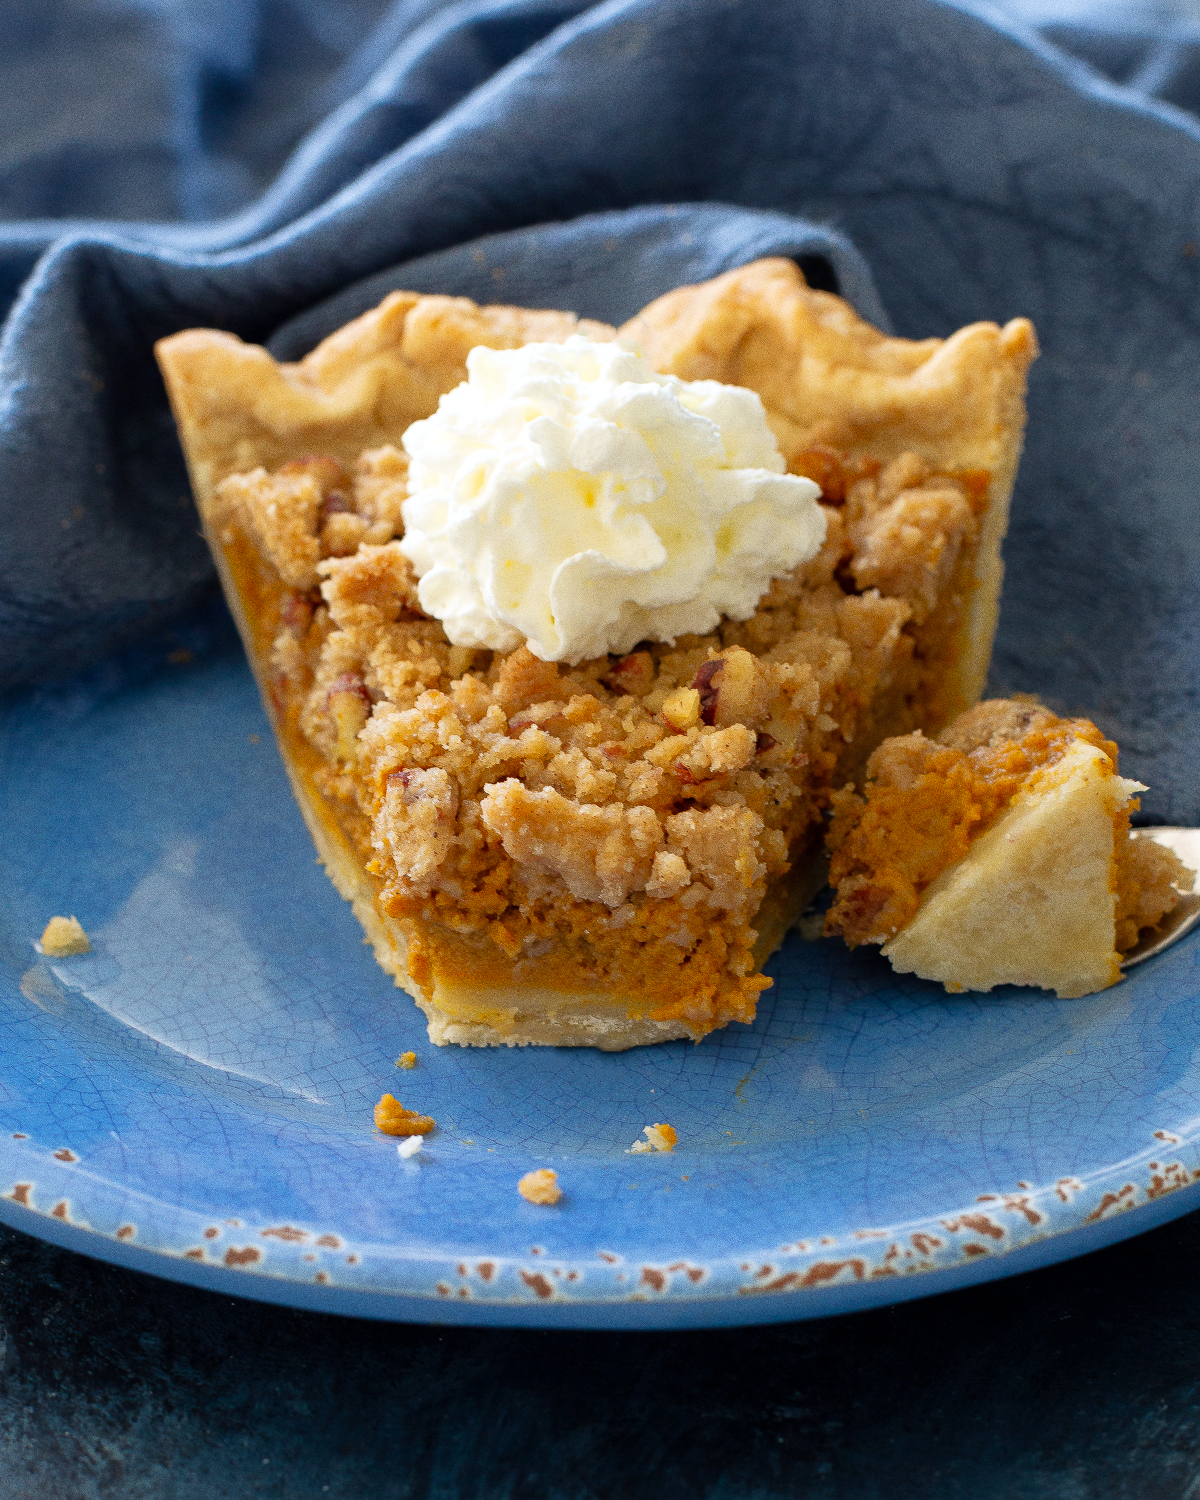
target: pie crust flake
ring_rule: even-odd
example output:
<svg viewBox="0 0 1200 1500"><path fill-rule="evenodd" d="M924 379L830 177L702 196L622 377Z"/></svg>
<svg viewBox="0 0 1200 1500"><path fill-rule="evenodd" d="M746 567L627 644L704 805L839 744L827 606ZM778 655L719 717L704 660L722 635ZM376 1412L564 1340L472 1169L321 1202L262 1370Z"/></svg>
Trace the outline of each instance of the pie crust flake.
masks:
<svg viewBox="0 0 1200 1500"><path fill-rule="evenodd" d="M978 698L988 664L1001 581L1000 547L1022 438L1024 377L1037 348L1030 323L975 324L944 340L908 341L879 334L837 297L809 289L791 261L766 260L660 298L619 331L563 313L480 306L455 298L396 292L292 366L224 332L191 329L157 346L205 529L300 804L333 883L351 903L381 963L424 1009L434 1043L626 1046L703 1034L754 1014L763 963L825 875L819 856L825 808L886 736L941 729ZM757 390L790 471L820 483L829 528L820 554L766 592L750 620L573 666L450 644L439 622L420 613L412 567L399 548L407 466L401 436L463 378L469 349L563 341L573 333L632 341L658 371Z"/></svg>

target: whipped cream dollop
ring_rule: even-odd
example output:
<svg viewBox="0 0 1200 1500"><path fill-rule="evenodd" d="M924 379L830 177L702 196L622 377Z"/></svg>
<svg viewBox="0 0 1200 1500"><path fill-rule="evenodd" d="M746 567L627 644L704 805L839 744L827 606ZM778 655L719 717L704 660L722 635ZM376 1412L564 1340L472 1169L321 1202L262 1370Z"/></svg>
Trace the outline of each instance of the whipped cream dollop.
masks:
<svg viewBox="0 0 1200 1500"><path fill-rule="evenodd" d="M826 527L813 481L789 475L757 394L747 389L655 373L636 352L574 335L562 344L533 344L504 352L476 346L467 358L468 379L441 399L436 414L409 427L402 441L411 459L401 547L415 566L421 609L440 620L451 643L510 651L524 641L543 660L570 662L628 650L641 640L672 641L682 633L709 633L722 617L748 619L772 578L786 574L820 550Z"/></svg>

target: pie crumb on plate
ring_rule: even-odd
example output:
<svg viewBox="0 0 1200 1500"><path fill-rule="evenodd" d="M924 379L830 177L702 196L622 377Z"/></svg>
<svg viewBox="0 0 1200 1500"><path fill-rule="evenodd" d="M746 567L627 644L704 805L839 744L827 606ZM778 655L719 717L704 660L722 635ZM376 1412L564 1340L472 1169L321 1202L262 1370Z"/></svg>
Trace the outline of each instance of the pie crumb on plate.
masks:
<svg viewBox="0 0 1200 1500"><path fill-rule="evenodd" d="M644 1139L637 1140L629 1149L629 1154L636 1154L652 1152L672 1152L678 1141L677 1133L670 1124L660 1123L646 1126L643 1131Z"/></svg>
<svg viewBox="0 0 1200 1500"><path fill-rule="evenodd" d="M374 1109L374 1121L377 1129L386 1134L404 1136L423 1136L437 1128L432 1118L407 1109L389 1093L384 1093Z"/></svg>
<svg viewBox="0 0 1200 1500"><path fill-rule="evenodd" d="M61 957L85 954L91 951L91 943L81 924L75 917L54 916L48 922L41 936L40 945L42 953L49 957Z"/></svg>
<svg viewBox="0 0 1200 1500"><path fill-rule="evenodd" d="M535 1169L522 1176L517 1185L519 1194L527 1201L533 1204L548 1206L556 1205L564 1195L558 1185L557 1174L553 1169Z"/></svg>

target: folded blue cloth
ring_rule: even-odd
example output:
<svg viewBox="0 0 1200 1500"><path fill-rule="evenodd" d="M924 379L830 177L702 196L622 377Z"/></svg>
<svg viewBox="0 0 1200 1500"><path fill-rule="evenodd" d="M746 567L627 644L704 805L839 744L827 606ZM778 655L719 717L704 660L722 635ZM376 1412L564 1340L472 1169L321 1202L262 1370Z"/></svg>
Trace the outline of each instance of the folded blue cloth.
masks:
<svg viewBox="0 0 1200 1500"><path fill-rule="evenodd" d="M766 253L795 255L811 275L908 337L942 334L977 318L1033 317L1046 350L1031 382L1031 426L1007 553L1009 572L994 685L1040 691L1059 707L1090 712L1126 745L1125 768L1154 785L1146 810L1169 821L1200 822L1200 760L1190 715L1200 689L1196 401L1200 129L1180 111L1129 92L995 11L935 0L612 0L594 7L569 0L295 0L287 7L216 0L12 0L0 73L9 127L0 146L0 284L16 296L0 345L0 684L67 670L187 606L211 580L151 347L156 338L189 325L221 326L291 357L396 284L622 318L656 293ZM1152 19L1139 30L1058 9L1045 31L1112 72L1191 103L1193 32Z"/></svg>

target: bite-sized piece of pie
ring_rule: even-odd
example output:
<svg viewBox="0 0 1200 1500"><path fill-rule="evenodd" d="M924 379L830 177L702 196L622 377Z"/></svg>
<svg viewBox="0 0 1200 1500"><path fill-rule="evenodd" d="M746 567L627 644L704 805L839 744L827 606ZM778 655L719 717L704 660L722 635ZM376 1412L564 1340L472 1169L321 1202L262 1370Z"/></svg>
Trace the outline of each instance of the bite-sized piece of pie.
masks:
<svg viewBox="0 0 1200 1500"><path fill-rule="evenodd" d="M593 578L595 551L570 558L538 596L539 552L509 556L472 510L487 468L456 470L440 493L429 476L443 460L452 469L476 437L423 420L462 381L493 393L513 375L486 351L523 348L539 369L601 367L615 331L571 317L398 292L290 367L224 333L193 329L157 347L203 520L302 809L334 884L353 904L381 963L424 1009L434 1043L631 1045L703 1034L754 1014L763 963L817 883L824 808L885 735L941 727L977 698L989 657L1000 578L999 551L1022 434L1024 377L1036 347L1029 323L977 324L946 339L915 343L880 335L837 297L808 289L794 263L771 259L659 299L618 334L649 361L640 375L618 349L612 369L639 382L632 406L618 381L570 440L539 415L512 442L531 484L566 484L575 503L627 541L634 511L617 506L622 484L650 516L661 479L646 479L646 446L659 442L653 420L629 436L627 419L653 398L683 403L671 420L717 467L705 504L744 481L778 508L811 511L798 564L771 564L774 521L747 501L746 548L763 554L762 595L680 632L686 600L655 639L650 585L610 623L608 650L582 657L555 634L637 563L636 546L564 600L553 592L572 567ZM739 459L704 425L719 407L752 418L744 393L688 383L717 381L758 392L768 424ZM480 569L468 580L449 565L451 502L469 522ZM615 482L593 441L601 427L620 448L627 478ZM718 527L706 545L719 573L726 533ZM672 563L670 525L648 541ZM523 525L509 526L504 546L522 545ZM437 417L465 409L457 392ZM532 526L554 517L525 507Z"/></svg>
<svg viewBox="0 0 1200 1500"><path fill-rule="evenodd" d="M1070 999L1117 983L1121 954L1134 946L1142 929L1158 925L1194 879L1171 850L1151 840L1130 838L1130 817L1143 786L1118 775L1118 749L1089 720L1060 718L1033 702L989 699L965 713L933 740L918 731L885 740L868 761L863 795L848 788L836 794L828 839L832 854L830 881L837 892L825 928L851 945L878 942L896 970L942 982L948 990L989 990L999 984L1040 986Z"/></svg>

